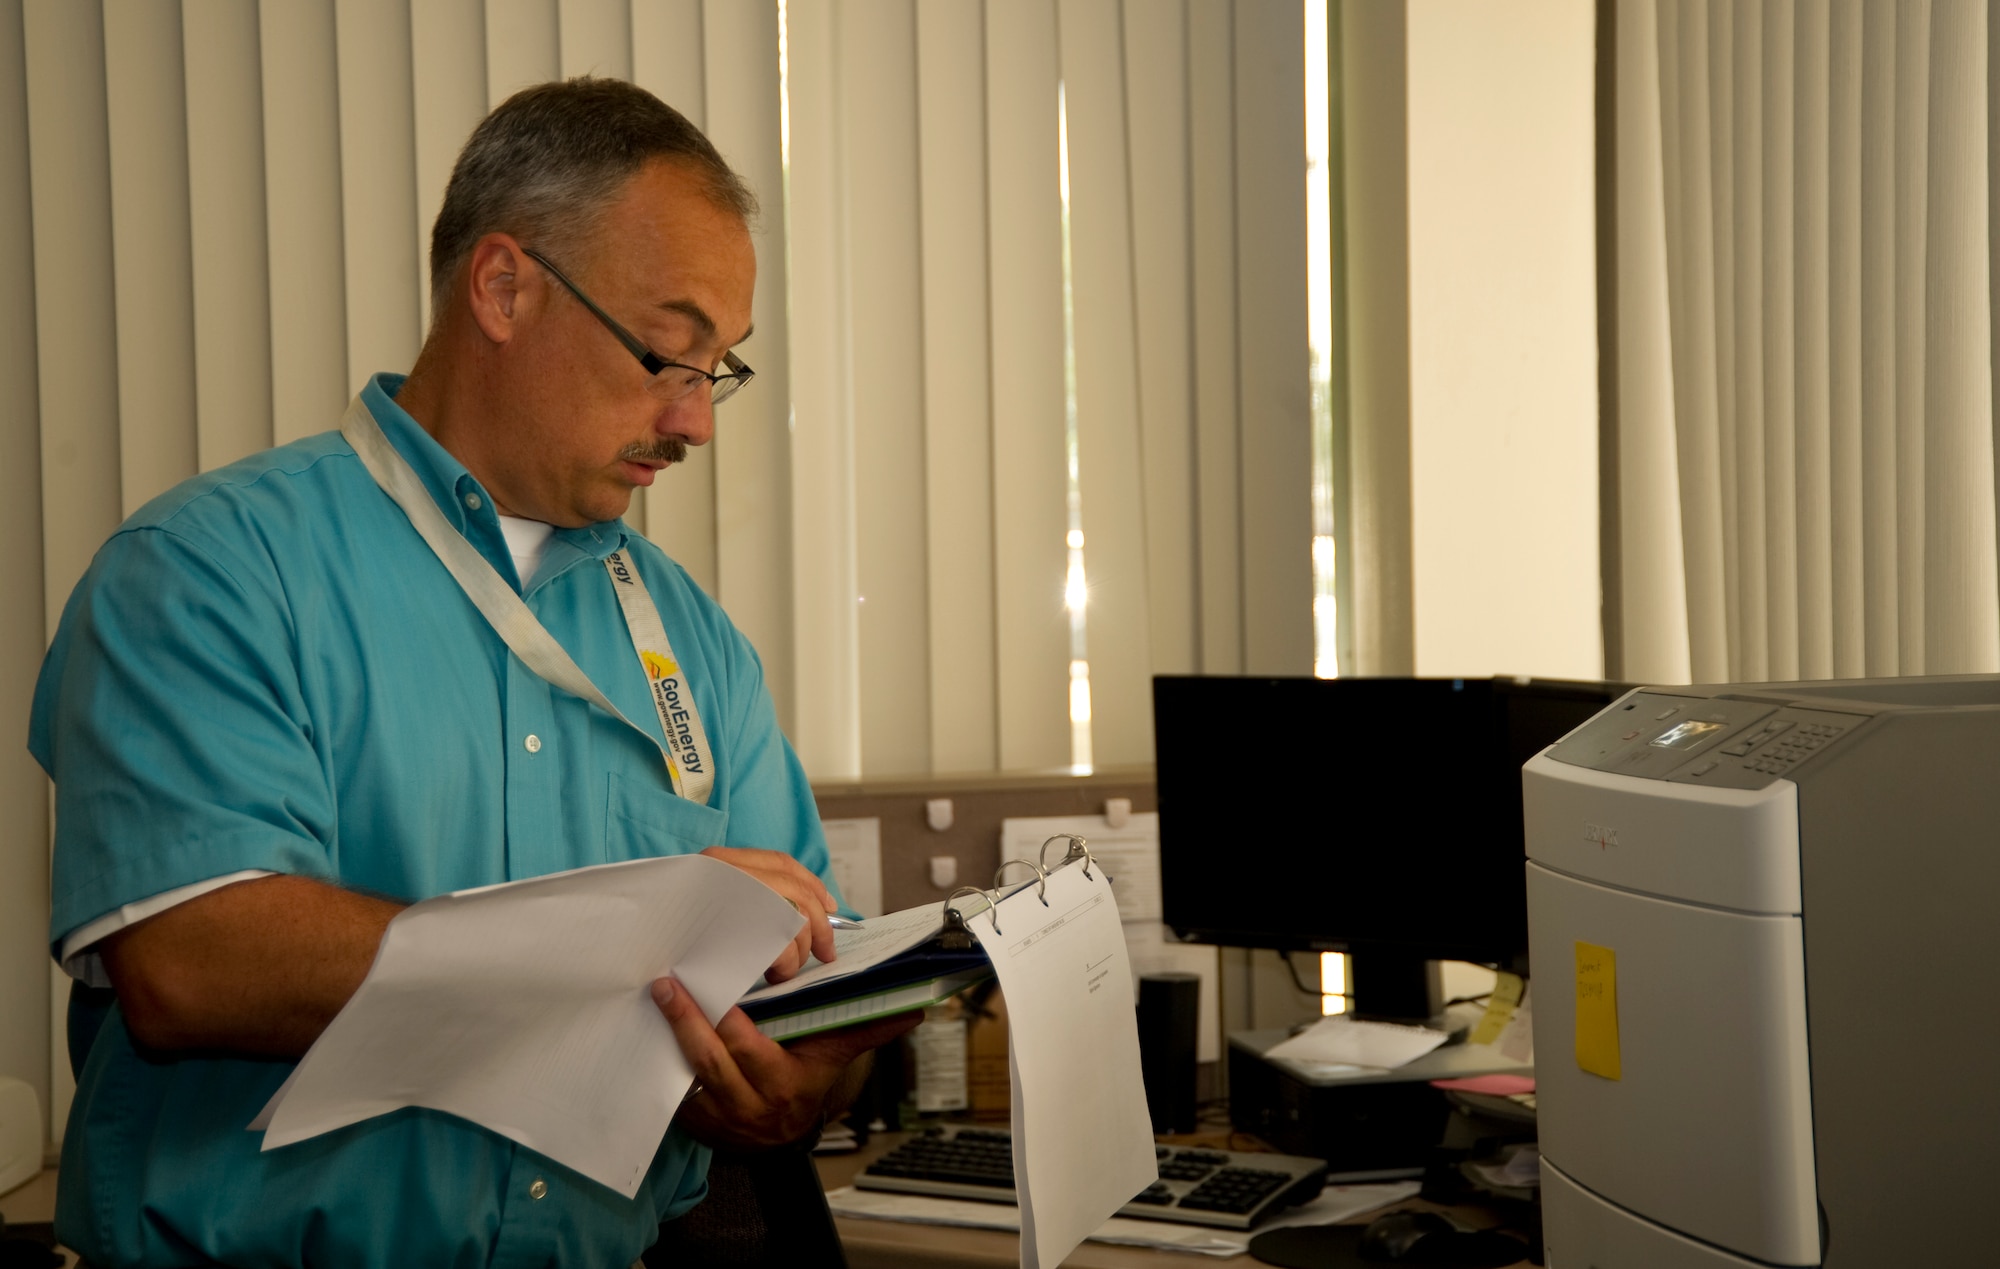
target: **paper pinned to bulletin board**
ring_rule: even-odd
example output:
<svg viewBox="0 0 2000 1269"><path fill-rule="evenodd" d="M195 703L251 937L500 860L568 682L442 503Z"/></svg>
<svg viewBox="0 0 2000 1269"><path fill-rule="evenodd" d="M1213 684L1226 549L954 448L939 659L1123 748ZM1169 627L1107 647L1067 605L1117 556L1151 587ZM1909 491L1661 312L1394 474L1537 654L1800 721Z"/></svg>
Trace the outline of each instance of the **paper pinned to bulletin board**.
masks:
<svg viewBox="0 0 2000 1269"><path fill-rule="evenodd" d="M1000 858L1039 861L1042 844L1051 836L1069 832L1085 837L1093 854L1110 875L1135 980L1144 973L1193 972L1201 978L1197 1040L1197 1061L1212 1062L1221 1060L1218 951L1214 946L1177 943L1162 921L1158 814L1134 813L1115 830L1102 815L1014 818L1003 820ZM1059 845L1048 852L1051 866L1063 856ZM1017 881L1025 873L1011 873L1008 880Z"/></svg>
<svg viewBox="0 0 2000 1269"><path fill-rule="evenodd" d="M831 869L841 897L851 909L864 917L883 914L880 818L826 819L822 823L831 861Z"/></svg>

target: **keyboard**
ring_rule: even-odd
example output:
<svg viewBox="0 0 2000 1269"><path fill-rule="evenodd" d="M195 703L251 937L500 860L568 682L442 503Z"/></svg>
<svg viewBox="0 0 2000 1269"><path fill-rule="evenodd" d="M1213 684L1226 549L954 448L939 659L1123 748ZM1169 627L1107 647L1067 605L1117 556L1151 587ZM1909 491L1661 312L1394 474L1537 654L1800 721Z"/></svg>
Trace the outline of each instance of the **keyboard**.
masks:
<svg viewBox="0 0 2000 1269"><path fill-rule="evenodd" d="M1274 1211L1317 1197L1325 1182L1327 1164L1322 1160L1284 1155L1156 1146L1160 1178L1119 1210L1120 1216L1241 1229L1252 1228ZM931 1127L876 1160L853 1180L856 1188L1011 1203L1016 1200L1010 1131L942 1124Z"/></svg>

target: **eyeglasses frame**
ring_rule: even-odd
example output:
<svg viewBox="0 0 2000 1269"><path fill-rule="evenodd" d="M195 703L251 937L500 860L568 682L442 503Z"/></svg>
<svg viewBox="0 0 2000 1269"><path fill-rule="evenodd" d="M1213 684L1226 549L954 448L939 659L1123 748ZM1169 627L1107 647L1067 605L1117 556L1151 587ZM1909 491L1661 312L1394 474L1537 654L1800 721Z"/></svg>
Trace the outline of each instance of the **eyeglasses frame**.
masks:
<svg viewBox="0 0 2000 1269"><path fill-rule="evenodd" d="M695 366L672 361L662 357L608 314L560 269L536 250L523 246L523 253L544 268L587 308L642 365L655 379L669 368L689 371L706 379L711 385L710 405L718 406L755 378L755 371L732 352L723 353L723 363L729 373L714 374Z"/></svg>

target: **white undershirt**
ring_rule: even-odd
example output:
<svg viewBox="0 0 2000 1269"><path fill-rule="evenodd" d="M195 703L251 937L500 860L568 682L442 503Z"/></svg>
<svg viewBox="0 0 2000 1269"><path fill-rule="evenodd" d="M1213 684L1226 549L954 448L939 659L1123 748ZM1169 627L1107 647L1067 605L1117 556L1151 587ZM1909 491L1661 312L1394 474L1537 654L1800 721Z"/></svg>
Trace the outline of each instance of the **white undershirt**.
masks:
<svg viewBox="0 0 2000 1269"><path fill-rule="evenodd" d="M64 939L60 964L66 973L92 987L107 988L111 985L98 954L88 949L113 933L191 899L236 882L274 875L266 870L245 870L169 890L117 909L81 926ZM544 522L501 514L498 519L524 591L539 569L554 527Z"/></svg>
<svg viewBox="0 0 2000 1269"><path fill-rule="evenodd" d="M545 522L501 514L498 518L524 592L534 578L553 532L553 526Z"/></svg>
<svg viewBox="0 0 2000 1269"><path fill-rule="evenodd" d="M274 875L264 870L244 870L173 889L121 907L79 927L64 939L61 954L61 967L66 973L91 987L108 988L112 986L98 953L88 950L113 933L187 901L234 883Z"/></svg>

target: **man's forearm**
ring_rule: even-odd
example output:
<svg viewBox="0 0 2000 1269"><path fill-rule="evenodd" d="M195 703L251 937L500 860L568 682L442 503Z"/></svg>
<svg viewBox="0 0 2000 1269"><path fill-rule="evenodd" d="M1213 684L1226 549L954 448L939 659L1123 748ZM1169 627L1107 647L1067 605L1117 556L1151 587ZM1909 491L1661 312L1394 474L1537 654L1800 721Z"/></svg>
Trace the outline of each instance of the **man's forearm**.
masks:
<svg viewBox="0 0 2000 1269"><path fill-rule="evenodd" d="M109 937L100 949L128 1027L138 1044L157 1050L210 1050L283 1057L302 1055L358 988L373 960L383 932L402 905L301 877L272 876L227 886L192 899Z"/></svg>

